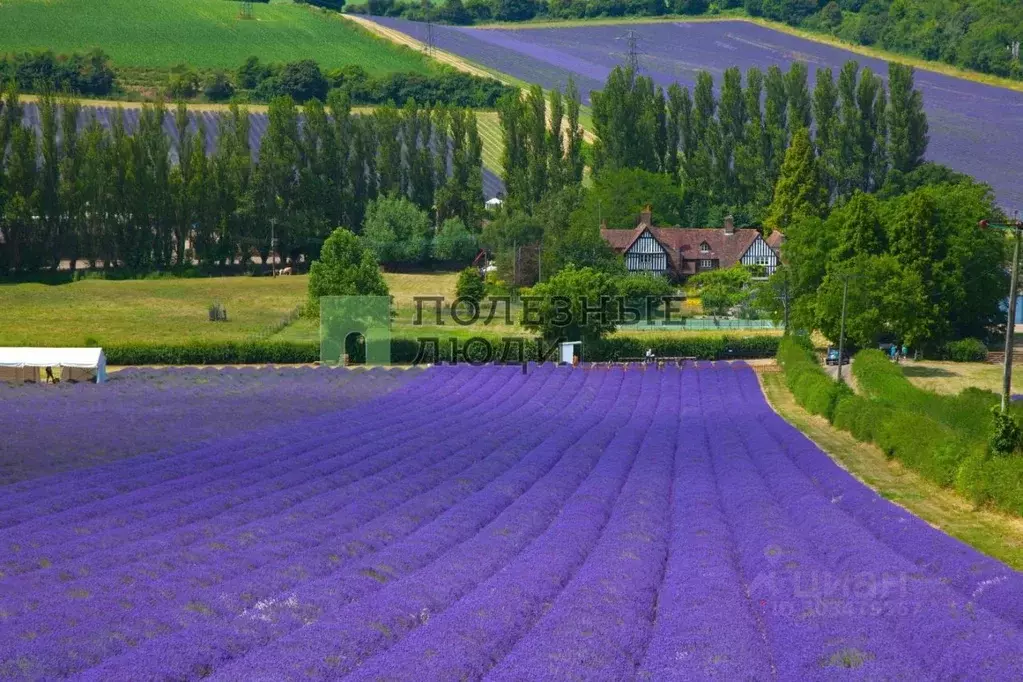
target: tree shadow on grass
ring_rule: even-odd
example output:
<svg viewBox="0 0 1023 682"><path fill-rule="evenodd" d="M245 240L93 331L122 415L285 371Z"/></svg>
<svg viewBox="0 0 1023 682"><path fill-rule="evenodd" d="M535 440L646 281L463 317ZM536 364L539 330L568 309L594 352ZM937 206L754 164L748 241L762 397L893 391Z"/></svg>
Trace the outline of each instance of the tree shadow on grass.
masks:
<svg viewBox="0 0 1023 682"><path fill-rule="evenodd" d="M906 377L937 378L936 377L954 377L958 375L946 369L937 367L915 366L903 366L903 372Z"/></svg>

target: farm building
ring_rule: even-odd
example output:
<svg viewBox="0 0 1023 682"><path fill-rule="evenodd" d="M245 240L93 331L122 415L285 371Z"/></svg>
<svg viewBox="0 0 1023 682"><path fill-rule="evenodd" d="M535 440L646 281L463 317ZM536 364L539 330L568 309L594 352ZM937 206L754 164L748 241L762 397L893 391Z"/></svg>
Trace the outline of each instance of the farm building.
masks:
<svg viewBox="0 0 1023 682"><path fill-rule="evenodd" d="M676 280L682 280L704 271L730 267L738 263L763 266L767 275L773 274L779 263L779 252L754 228L735 228L731 216L726 218L721 228L701 228L657 227L652 224L651 209L648 205L640 214L638 223L634 229L607 229L606 225L601 225L601 236L617 252L623 254L628 271L647 271L662 274ZM780 243L780 236L773 241Z"/></svg>

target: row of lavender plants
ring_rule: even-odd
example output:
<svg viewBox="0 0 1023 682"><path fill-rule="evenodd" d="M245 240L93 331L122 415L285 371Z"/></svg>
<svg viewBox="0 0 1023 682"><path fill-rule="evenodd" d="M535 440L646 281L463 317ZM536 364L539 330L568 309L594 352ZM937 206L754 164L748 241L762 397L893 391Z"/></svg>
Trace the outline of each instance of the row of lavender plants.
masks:
<svg viewBox="0 0 1023 682"><path fill-rule="evenodd" d="M35 385L18 386L0 382L0 485L151 452L176 450L208 439L228 437L274 424L339 410L393 390L416 376L421 370L337 370L309 367L126 369L111 373L106 384L79 383L42 387Z"/></svg>
<svg viewBox="0 0 1023 682"><path fill-rule="evenodd" d="M767 406L752 370L741 363L699 363L661 368L619 367L433 367L376 399L246 434L0 487L0 675L20 679L411 679L831 679L843 673L866 679L1014 679L1023 675L1023 583L1016 573L928 526L861 485Z"/></svg>

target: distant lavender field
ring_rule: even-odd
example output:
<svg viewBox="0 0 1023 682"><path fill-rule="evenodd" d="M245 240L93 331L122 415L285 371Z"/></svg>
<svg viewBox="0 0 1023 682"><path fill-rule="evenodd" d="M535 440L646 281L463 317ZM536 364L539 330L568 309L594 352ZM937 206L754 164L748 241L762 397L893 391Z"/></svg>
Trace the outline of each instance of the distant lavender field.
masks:
<svg viewBox="0 0 1023 682"><path fill-rule="evenodd" d="M676 81L692 87L699 70L711 71L719 85L724 69L734 65L743 69L778 64L786 68L793 60L808 63L812 77L817 67L832 67L835 71L850 58L885 76L888 68L884 62L747 23L721 22L717 23L672 23L539 29L502 30L433 26L435 46L526 81L549 87L564 87L569 75L573 75L588 104L590 90L600 89L611 68L624 62L628 49L626 31L636 31L642 72L664 86ZM1023 204L1023 167L1011 160L1009 152L1023 137L1023 93L919 70L915 81L923 93L930 122L931 140L928 158L992 184L1002 206L1013 210ZM376 22L421 40L426 38L427 25L399 19L374 17Z"/></svg>

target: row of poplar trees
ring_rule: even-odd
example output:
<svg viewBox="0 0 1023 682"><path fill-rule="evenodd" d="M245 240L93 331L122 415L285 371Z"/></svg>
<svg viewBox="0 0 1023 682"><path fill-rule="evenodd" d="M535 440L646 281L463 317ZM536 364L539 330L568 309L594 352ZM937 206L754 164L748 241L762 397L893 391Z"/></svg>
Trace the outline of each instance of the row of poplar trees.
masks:
<svg viewBox="0 0 1023 682"><path fill-rule="evenodd" d="M523 98L516 94L503 97L498 104L499 119L503 129L504 143L502 160L504 172L503 176L509 209L531 211L546 194L556 192L569 185L582 183L583 173L583 132L579 122L580 106L580 95L573 81L569 79L565 93L555 89L550 91L548 103L540 86L534 84Z"/></svg>
<svg viewBox="0 0 1023 682"><path fill-rule="evenodd" d="M339 225L360 233L368 202L381 195L406 196L438 222L457 216L469 227L479 226L483 210L482 143L472 111L407 103L402 109L383 105L371 115L354 115L345 92L332 92L326 105L311 99L300 111L288 97L271 102L259 148L252 149L250 130L256 119L237 105L220 115L210 136L216 143L209 149L202 119L190 117L183 103L170 113L160 104L142 106L137 125L128 126L120 109L107 128L73 99L45 96L38 99L39 126L27 122L17 92L10 89L0 111L0 267L5 271L32 271L55 266L65 259L71 262L146 271L195 264L214 266L234 265L258 254L265 264L272 250L283 258L315 257L325 237ZM171 124L177 136L167 134Z"/></svg>
<svg viewBox="0 0 1023 682"><path fill-rule="evenodd" d="M700 227L714 207L733 213L743 224L759 224L767 218L787 150L799 132L813 130L812 145L819 162L822 201L832 202L849 197L856 191L875 192L895 173L908 173L921 164L929 141L921 94L914 89L912 68L890 63L887 90L882 77L850 60L836 76L830 68L817 69L814 87L810 88L807 65L795 61L786 72L774 65L765 72L753 66L743 75L737 67L727 69L717 92L710 72L699 72L694 89L674 84L665 90L631 68L618 67L610 74L603 90L591 92L595 139L592 150L592 171L598 178L603 171L639 169L669 175L680 186L685 224ZM505 131L505 180L512 205L528 209L539 201L544 190L560 189L554 180L579 182L580 173L557 176L550 170L577 163L570 151L560 163L559 135L543 132L543 98L537 89L518 105L506 102L501 116ZM560 117L559 96L553 92L549 118ZM569 145L573 144L573 121L569 122Z"/></svg>

